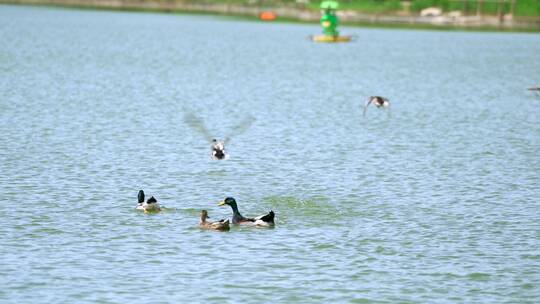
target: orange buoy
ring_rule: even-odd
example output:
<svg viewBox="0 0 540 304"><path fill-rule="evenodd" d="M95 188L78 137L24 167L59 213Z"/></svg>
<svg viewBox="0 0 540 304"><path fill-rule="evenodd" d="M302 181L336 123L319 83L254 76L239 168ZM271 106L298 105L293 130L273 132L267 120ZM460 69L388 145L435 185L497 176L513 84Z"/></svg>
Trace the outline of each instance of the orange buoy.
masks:
<svg viewBox="0 0 540 304"><path fill-rule="evenodd" d="M276 20L277 16L274 12L270 11L265 11L259 14L260 21L261 20L266 21L272 21Z"/></svg>

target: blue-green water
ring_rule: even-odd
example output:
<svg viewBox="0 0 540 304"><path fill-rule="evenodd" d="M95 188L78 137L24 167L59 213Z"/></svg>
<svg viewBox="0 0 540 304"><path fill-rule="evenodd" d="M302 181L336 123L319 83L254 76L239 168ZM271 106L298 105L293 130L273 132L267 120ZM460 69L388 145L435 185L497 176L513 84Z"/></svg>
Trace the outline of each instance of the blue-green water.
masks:
<svg viewBox="0 0 540 304"><path fill-rule="evenodd" d="M0 6L0 219L0 303L85 303L276 302L283 303L338 302L537 303L540 299L540 97L525 88L540 84L540 35L526 34L387 30L344 28L342 32L358 35L355 42L347 44L314 44L305 37L320 31L316 25L263 24L194 16L86 11L24 7ZM206 208L214 219L230 216L230 210L216 204L226 196L235 196L244 215L254 216L273 209L277 215L275 229L234 228L226 233L198 230L198 212ZM249 115L257 119L247 131L234 137L228 147L231 157L228 161L211 161L208 142L184 122L185 113L197 113L216 137L224 137ZM143 189L170 209L154 216L135 211L137 190ZM369 95L384 95L392 101L392 115L371 107L363 119L361 106Z"/></svg>

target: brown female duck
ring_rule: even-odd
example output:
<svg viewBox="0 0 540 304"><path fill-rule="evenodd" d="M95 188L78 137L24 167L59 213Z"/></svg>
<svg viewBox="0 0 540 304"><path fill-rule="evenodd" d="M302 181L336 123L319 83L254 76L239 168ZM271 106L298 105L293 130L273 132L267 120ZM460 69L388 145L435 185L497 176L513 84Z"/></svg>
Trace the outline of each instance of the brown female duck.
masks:
<svg viewBox="0 0 540 304"><path fill-rule="evenodd" d="M207 210L202 210L201 212L201 216L199 224L199 227L203 229L226 231L230 229L229 222L228 218L227 220L221 219L220 221L212 222L205 220L209 218Z"/></svg>

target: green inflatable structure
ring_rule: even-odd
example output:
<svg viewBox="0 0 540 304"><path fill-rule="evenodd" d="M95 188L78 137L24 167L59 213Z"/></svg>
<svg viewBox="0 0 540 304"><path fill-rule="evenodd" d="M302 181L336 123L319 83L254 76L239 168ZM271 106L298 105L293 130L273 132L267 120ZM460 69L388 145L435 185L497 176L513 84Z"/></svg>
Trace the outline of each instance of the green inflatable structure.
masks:
<svg viewBox="0 0 540 304"><path fill-rule="evenodd" d="M335 37L339 36L339 32L337 29L339 21L335 11L339 8L339 2L331 0L326 0L321 2L320 7L322 16L320 20L320 23L323 28L323 34L326 36L330 36Z"/></svg>

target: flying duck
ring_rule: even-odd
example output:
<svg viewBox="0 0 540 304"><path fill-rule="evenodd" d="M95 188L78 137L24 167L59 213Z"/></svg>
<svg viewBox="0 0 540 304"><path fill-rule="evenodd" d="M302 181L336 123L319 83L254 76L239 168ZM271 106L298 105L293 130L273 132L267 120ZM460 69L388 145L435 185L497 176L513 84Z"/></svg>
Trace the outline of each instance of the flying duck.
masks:
<svg viewBox="0 0 540 304"><path fill-rule="evenodd" d="M201 118L198 117L192 113L185 113L184 118L185 122L195 131L204 137L207 141L211 143L211 158L215 160L225 160L229 159L229 155L225 149L225 145L229 143L231 139L231 136L226 136L223 140L219 140L213 137ZM242 121L231 130L232 134L230 134L236 136L243 133L250 127L254 120L251 116L249 116Z"/></svg>
<svg viewBox="0 0 540 304"><path fill-rule="evenodd" d="M217 139L213 139L212 142L212 159L217 160L229 159L229 156L225 150L225 142L223 141L218 141Z"/></svg>
<svg viewBox="0 0 540 304"><path fill-rule="evenodd" d="M378 108L382 108L380 107L386 108L390 107L390 103L388 99L384 97L378 96L371 96L366 102L364 106L363 115L365 117L367 111L367 107L372 103Z"/></svg>

